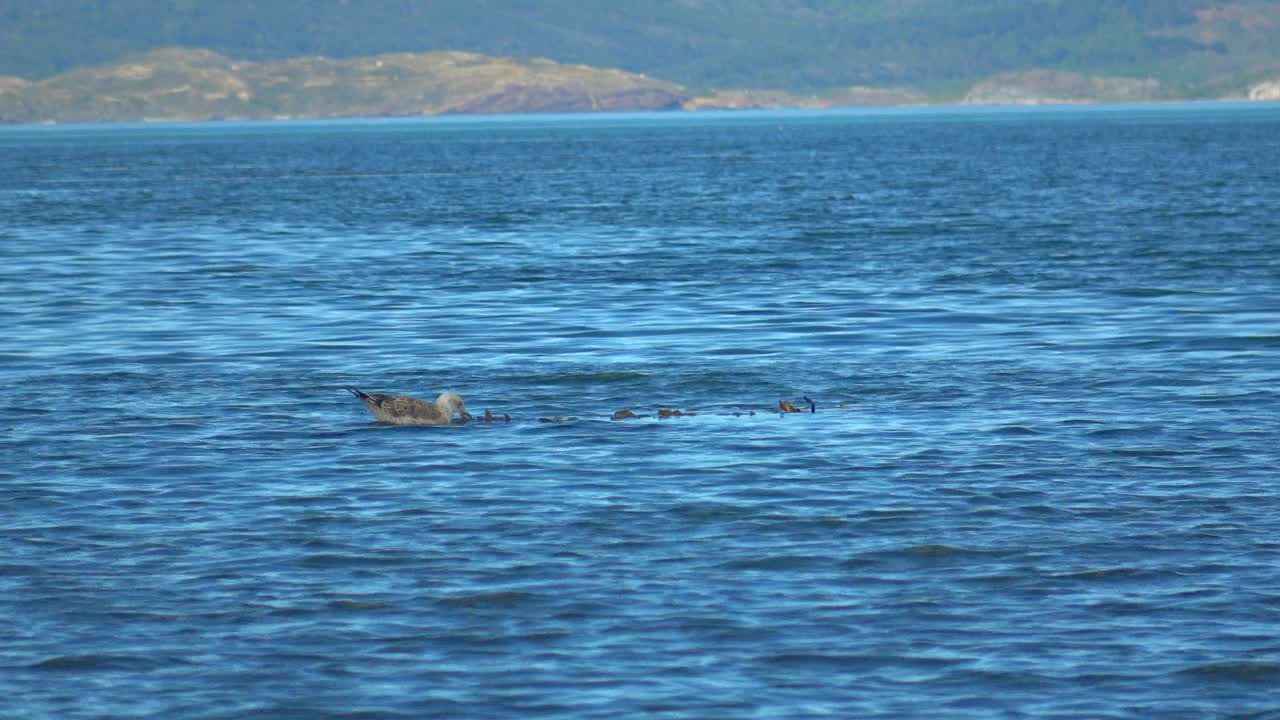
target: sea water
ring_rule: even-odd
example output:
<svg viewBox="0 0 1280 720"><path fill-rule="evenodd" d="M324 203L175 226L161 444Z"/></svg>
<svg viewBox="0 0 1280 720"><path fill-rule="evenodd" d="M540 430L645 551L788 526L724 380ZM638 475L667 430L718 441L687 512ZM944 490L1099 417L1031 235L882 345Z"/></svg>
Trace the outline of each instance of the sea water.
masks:
<svg viewBox="0 0 1280 720"><path fill-rule="evenodd" d="M7 718L331 718L1280 717L1280 108L1272 104L1021 110L974 109L444 118L420 120L11 127L0 130L0 711ZM511 420L440 428L380 426L344 388L433 398L446 389Z"/></svg>

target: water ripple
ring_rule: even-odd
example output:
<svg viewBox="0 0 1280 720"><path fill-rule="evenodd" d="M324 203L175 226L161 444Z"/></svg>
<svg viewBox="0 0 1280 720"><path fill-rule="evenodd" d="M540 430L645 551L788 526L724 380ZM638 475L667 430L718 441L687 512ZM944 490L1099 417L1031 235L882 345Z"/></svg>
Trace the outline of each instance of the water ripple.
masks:
<svg viewBox="0 0 1280 720"><path fill-rule="evenodd" d="M1211 108L771 114L131 127L0 129L7 170L0 178L0 377L8 392L0 407L0 685L17 717L602 718L1005 716L1144 717L1274 716L1280 651L1276 638L1278 344L1275 206L1280 206L1280 118L1273 109ZM379 426L342 388L429 395L448 388L512 421L433 429ZM817 413L779 414L778 402L815 398Z"/></svg>

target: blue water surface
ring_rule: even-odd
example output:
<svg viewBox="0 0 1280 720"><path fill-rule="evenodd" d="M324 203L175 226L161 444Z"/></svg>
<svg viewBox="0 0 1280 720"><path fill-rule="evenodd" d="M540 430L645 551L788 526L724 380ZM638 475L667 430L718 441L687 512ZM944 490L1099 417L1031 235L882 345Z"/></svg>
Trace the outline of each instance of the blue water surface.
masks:
<svg viewBox="0 0 1280 720"><path fill-rule="evenodd" d="M1023 718L1280 718L1280 106L1259 104L1069 109L614 115L173 125L9 127L0 130L0 712L5 718ZM512 421L436 428L381 426L343 388L433 397L446 388ZM781 415L777 404L809 397L817 412ZM659 420L663 407L696 414ZM642 417L610 421L625 406Z"/></svg>

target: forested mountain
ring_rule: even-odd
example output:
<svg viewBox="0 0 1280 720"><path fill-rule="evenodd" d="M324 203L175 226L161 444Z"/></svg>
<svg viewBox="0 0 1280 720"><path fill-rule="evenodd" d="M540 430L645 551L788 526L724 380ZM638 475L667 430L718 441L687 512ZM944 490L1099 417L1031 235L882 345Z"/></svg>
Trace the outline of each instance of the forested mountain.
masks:
<svg viewBox="0 0 1280 720"><path fill-rule="evenodd" d="M260 61L309 56L348 58L398 52L453 50L501 56L536 57L642 73L698 91L743 87L809 92L847 86L912 87L935 93L950 87L960 92L974 81L997 74L1031 69L1156 79L1182 96L1212 95L1280 72L1280 0L867 0L396 0L0 0L0 74L34 80L160 47L205 48L233 58Z"/></svg>

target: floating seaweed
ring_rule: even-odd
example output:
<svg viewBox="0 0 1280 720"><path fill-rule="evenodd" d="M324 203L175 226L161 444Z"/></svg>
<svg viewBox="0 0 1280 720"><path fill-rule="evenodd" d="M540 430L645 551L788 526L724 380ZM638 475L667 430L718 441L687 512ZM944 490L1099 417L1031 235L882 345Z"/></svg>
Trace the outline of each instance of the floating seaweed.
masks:
<svg viewBox="0 0 1280 720"><path fill-rule="evenodd" d="M804 410L795 406L792 402L785 400L780 400L777 410L780 413L802 413ZM811 414L816 412L816 404L813 400L806 396L802 396L804 400L808 405L808 410Z"/></svg>
<svg viewBox="0 0 1280 720"><path fill-rule="evenodd" d="M459 422L470 420L487 423L502 422L511 423L513 418L508 414L496 414L487 408L482 416L474 417L462 410L463 416ZM673 408L659 408L655 414L659 420L680 417L693 417L699 413ZM780 399L775 411L781 414L804 413L806 409L792 401ZM652 417L653 415L638 414L629 408L621 408L610 415L612 421ZM757 411L751 409L736 409L729 411L710 411L714 415L729 415L734 417L755 416ZM578 420L577 416L551 416L536 418L541 423L566 423ZM808 396L802 396L809 413L816 413L817 403ZM846 403L836 403L836 408L846 408ZM368 396L372 399L382 398L387 396ZM357 391L352 392L363 395ZM459 405L462 400L458 398Z"/></svg>

